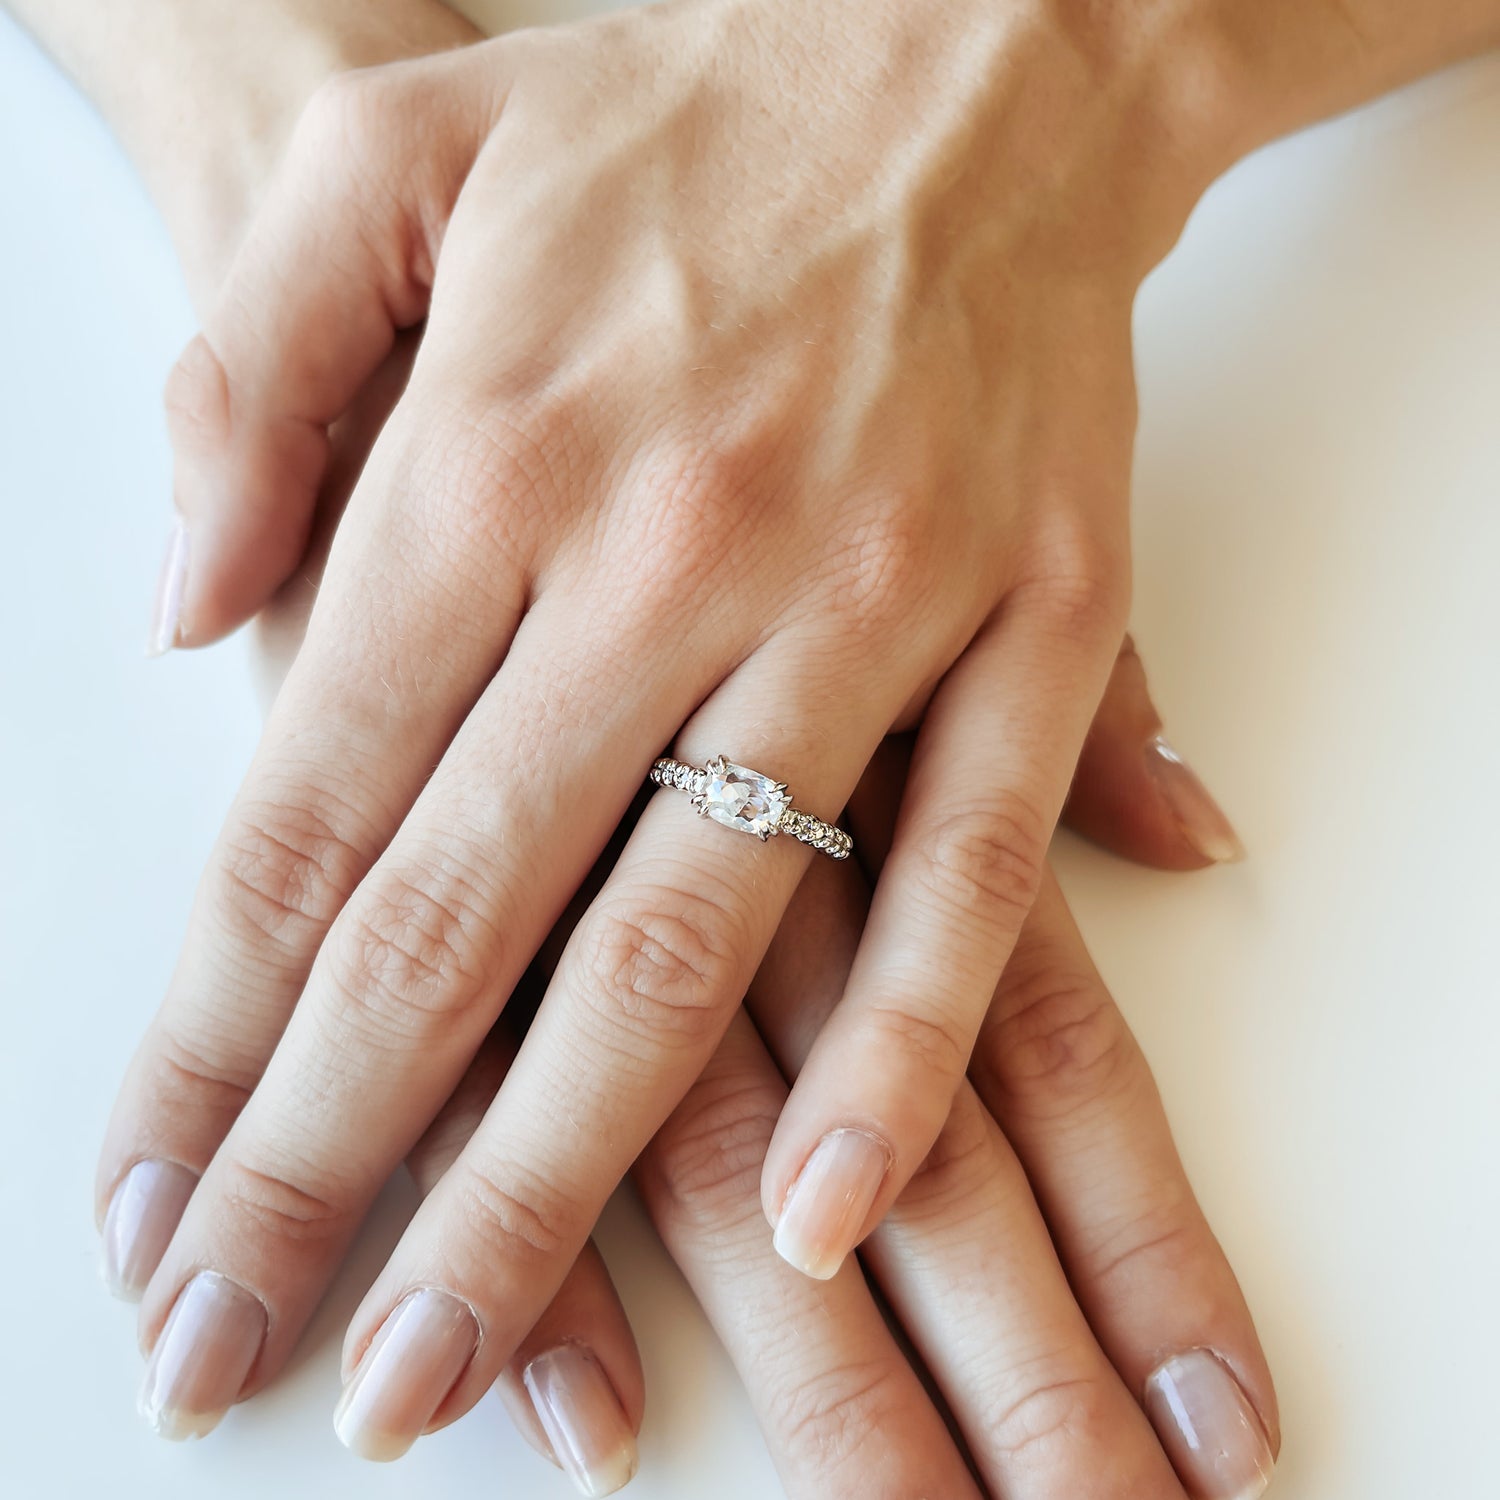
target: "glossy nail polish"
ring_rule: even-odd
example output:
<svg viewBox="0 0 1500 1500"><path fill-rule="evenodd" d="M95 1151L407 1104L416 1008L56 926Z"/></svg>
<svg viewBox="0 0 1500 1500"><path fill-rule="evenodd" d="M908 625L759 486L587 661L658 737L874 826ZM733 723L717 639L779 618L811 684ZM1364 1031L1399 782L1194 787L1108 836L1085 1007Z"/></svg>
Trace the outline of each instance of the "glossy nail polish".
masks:
<svg viewBox="0 0 1500 1500"><path fill-rule="evenodd" d="M780 1257L805 1274L821 1281L832 1278L856 1244L890 1166L890 1151L878 1138L862 1130L844 1129L830 1133L820 1142L790 1190L775 1228L774 1246Z"/></svg>
<svg viewBox="0 0 1500 1500"><path fill-rule="evenodd" d="M1145 748L1148 769L1188 843L1204 858L1216 863L1234 863L1245 858L1245 849L1227 818L1197 776L1162 736L1156 736Z"/></svg>
<svg viewBox="0 0 1500 1500"><path fill-rule="evenodd" d="M409 1294L387 1317L345 1387L334 1416L335 1432L344 1445L361 1457L375 1461L390 1461L403 1455L421 1435L470 1362L479 1341L479 1328L469 1304L435 1288L423 1288Z"/></svg>
<svg viewBox="0 0 1500 1500"><path fill-rule="evenodd" d="M148 656L154 657L162 655L181 643L181 619L189 551L188 532L183 521L179 518L175 523L168 542L158 583L147 650Z"/></svg>
<svg viewBox="0 0 1500 1500"><path fill-rule="evenodd" d="M137 1162L119 1182L109 1205L102 1228L100 1264L101 1276L114 1295L130 1302L139 1299L163 1255L198 1181L197 1175L179 1163L150 1159Z"/></svg>
<svg viewBox="0 0 1500 1500"><path fill-rule="evenodd" d="M1197 1349L1169 1358L1147 1378L1144 1404L1163 1446L1193 1500L1258 1500L1271 1482L1274 1462L1261 1420L1227 1365L1209 1350Z"/></svg>
<svg viewBox="0 0 1500 1500"><path fill-rule="evenodd" d="M589 1351L578 1345L567 1343L534 1358L523 1371L523 1382L558 1462L581 1494L593 1498L613 1494L634 1478L638 1465L636 1439L607 1374Z"/></svg>
<svg viewBox="0 0 1500 1500"><path fill-rule="evenodd" d="M215 1272L200 1272L183 1288L149 1358L138 1402L140 1413L158 1434L172 1440L199 1438L211 1431L235 1402L257 1358L267 1330L267 1312L260 1300L240 1285Z"/></svg>

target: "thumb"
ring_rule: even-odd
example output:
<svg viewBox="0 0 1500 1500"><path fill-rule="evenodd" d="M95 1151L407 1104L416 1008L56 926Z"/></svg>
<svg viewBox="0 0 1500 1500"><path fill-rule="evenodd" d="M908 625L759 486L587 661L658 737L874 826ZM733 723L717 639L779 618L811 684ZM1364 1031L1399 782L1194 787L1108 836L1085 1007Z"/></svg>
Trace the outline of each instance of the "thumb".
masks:
<svg viewBox="0 0 1500 1500"><path fill-rule="evenodd" d="M1190 870L1243 859L1245 851L1231 824L1198 777L1164 738L1161 719L1149 695L1144 668L1133 642L1127 635L1081 753L1064 818L1078 832L1118 854L1142 864L1170 870Z"/></svg>
<svg viewBox="0 0 1500 1500"><path fill-rule="evenodd" d="M300 121L281 169L227 276L216 306L171 373L164 396L174 457L175 524L164 565L149 648L152 654L216 640L254 614L296 567L306 548L329 455L329 430L390 352L398 331L425 317L442 231L489 124L493 93L465 87L458 53L335 76L315 95Z"/></svg>

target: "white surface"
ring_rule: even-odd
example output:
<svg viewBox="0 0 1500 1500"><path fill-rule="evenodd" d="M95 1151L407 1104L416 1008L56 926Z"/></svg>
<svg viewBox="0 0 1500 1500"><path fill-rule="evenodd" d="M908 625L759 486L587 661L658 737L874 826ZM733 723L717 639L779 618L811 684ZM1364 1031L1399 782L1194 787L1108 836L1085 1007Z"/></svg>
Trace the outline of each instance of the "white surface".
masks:
<svg viewBox="0 0 1500 1500"><path fill-rule="evenodd" d="M1277 1495L1286 1500L1384 1500L1493 1494L1500 1250L1500 924L1496 921L1500 734L1500 60L1488 60L1258 157L1216 189L1142 302L1137 628L1174 736L1222 795L1254 853L1249 865L1191 880L1141 873L1072 843L1059 856L1086 932L1155 1064L1194 1179L1246 1285L1279 1380L1288 1438ZM8 532L0 750L0 932L6 958L0 1086L0 1285L6 1289L0 1489L19 1498L449 1494L563 1497L566 1483L514 1438L493 1403L390 1469L364 1467L339 1449L329 1429L340 1330L400 1221L394 1199L324 1309L289 1375L201 1446L161 1445L135 1421L132 1317L94 1281L90 1184L95 1146L122 1064L163 988L199 866L257 732L239 646L147 664L140 654L169 490L157 390L191 322L167 242L120 156L88 110L12 28L0 25L0 503ZM616 1205L603 1240L642 1339L651 1393L638 1500L771 1498L776 1481L731 1370L632 1207Z"/></svg>

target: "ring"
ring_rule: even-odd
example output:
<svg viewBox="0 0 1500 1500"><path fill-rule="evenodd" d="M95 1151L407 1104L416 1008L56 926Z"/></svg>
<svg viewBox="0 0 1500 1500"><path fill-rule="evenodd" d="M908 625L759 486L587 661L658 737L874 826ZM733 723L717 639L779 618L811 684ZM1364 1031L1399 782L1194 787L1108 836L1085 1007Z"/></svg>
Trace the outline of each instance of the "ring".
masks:
<svg viewBox="0 0 1500 1500"><path fill-rule="evenodd" d="M733 829L750 834L764 841L776 834L787 834L836 860L848 859L853 849L852 837L842 829L792 806L792 796L785 784L720 756L701 768L666 757L656 760L648 779L656 786L687 792L697 813Z"/></svg>

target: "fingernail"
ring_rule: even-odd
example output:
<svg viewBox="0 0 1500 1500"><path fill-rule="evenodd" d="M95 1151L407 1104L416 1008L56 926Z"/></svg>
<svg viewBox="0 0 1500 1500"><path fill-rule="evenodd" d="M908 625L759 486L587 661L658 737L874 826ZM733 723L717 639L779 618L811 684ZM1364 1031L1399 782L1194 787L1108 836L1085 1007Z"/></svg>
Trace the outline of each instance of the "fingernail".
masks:
<svg viewBox="0 0 1500 1500"><path fill-rule="evenodd" d="M148 656L156 658L180 644L180 623L184 594L189 547L188 532L183 521L179 518L175 523L168 542L158 583L147 651Z"/></svg>
<svg viewBox="0 0 1500 1500"><path fill-rule="evenodd" d="M536 1357L523 1370L523 1381L558 1462L581 1494L592 1498L612 1494L632 1480L638 1468L637 1441L610 1380L593 1355L581 1346L565 1344Z"/></svg>
<svg viewBox="0 0 1500 1500"><path fill-rule="evenodd" d="M109 1205L102 1227L100 1273L112 1294L122 1299L137 1302L165 1252L199 1178L180 1163L149 1159L137 1162L118 1184Z"/></svg>
<svg viewBox="0 0 1500 1500"><path fill-rule="evenodd" d="M1209 1350L1197 1349L1169 1358L1147 1378L1144 1403L1161 1441L1193 1500L1257 1500L1270 1485L1274 1462L1262 1423L1230 1369Z"/></svg>
<svg viewBox="0 0 1500 1500"><path fill-rule="evenodd" d="M1205 858L1216 863L1233 863L1244 859L1246 851L1233 827L1201 781L1164 737L1156 736L1147 746L1146 755L1148 768L1189 844Z"/></svg>
<svg viewBox="0 0 1500 1500"><path fill-rule="evenodd" d="M855 1245L890 1166L890 1153L882 1141L862 1130L842 1129L825 1136L807 1162L788 1195L775 1229L773 1245L782 1258L807 1275L823 1281L832 1278Z"/></svg>
<svg viewBox="0 0 1500 1500"><path fill-rule="evenodd" d="M479 1327L468 1304L442 1291L425 1287L408 1295L385 1320L344 1389L334 1415L334 1428L341 1442L358 1456L375 1461L390 1461L403 1455L423 1432L468 1365L479 1343Z"/></svg>
<svg viewBox="0 0 1500 1500"><path fill-rule="evenodd" d="M172 1440L198 1439L212 1430L235 1401L259 1353L267 1328L267 1312L260 1300L240 1285L215 1272L200 1272L182 1289L149 1359L138 1402L140 1413L159 1435Z"/></svg>

